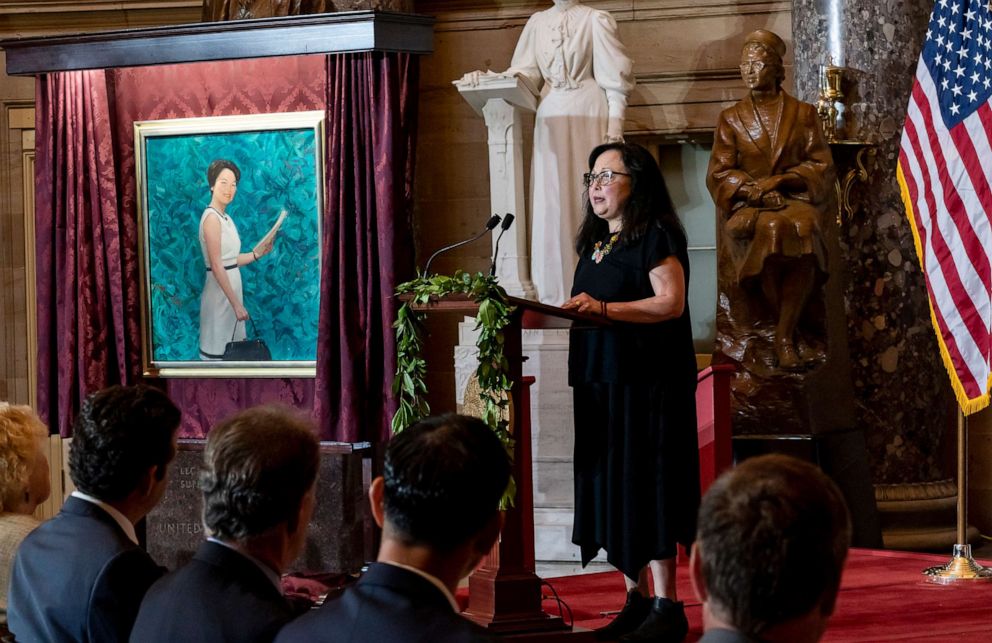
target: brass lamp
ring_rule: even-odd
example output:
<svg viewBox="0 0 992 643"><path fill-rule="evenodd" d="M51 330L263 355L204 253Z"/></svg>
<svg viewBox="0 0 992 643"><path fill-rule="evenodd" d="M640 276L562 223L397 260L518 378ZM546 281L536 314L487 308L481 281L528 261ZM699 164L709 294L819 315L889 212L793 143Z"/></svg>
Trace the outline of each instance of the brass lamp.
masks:
<svg viewBox="0 0 992 643"><path fill-rule="evenodd" d="M817 110L824 134L828 142L836 142L845 138L846 124L846 106L843 101L844 97L842 86L844 68L830 64L819 66L819 98L817 102Z"/></svg>

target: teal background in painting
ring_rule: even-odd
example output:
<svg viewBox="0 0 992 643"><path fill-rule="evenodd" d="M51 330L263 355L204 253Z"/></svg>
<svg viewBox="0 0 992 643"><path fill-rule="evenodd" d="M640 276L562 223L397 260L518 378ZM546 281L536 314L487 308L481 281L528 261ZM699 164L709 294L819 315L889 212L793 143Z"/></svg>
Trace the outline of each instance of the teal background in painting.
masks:
<svg viewBox="0 0 992 643"><path fill-rule="evenodd" d="M205 277L205 265L198 238L200 217L211 199L205 171L214 158L231 159L242 171L235 198L226 210L237 226L243 252L250 252L285 207L288 213L276 238L273 251L256 263L241 268L244 302L260 335L269 346L274 360L315 360L319 301L319 234L317 200L316 134L312 128L286 130L147 137L145 141L145 170L148 213L149 276L152 329L152 357L154 361L198 361L200 297Z"/></svg>

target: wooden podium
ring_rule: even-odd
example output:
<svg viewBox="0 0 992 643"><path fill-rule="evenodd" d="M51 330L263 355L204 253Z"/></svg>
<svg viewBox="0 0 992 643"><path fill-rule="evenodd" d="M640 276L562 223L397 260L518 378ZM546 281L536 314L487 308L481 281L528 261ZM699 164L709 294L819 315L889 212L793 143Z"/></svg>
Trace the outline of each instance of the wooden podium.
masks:
<svg viewBox="0 0 992 643"><path fill-rule="evenodd" d="M609 321L597 316L579 313L525 299L507 297L514 309L510 323L504 330L504 353L509 365L509 377L513 385L510 395L512 408L510 430L516 442L512 472L517 484L515 506L506 512L505 523L498 542L469 579L469 603L464 615L494 633L519 638L539 638L544 642L566 637L569 641L592 640L590 630L575 631L558 616L550 615L542 609L541 580L535 573L533 501L531 457L529 384L535 380L522 377L522 354L521 331L525 329L570 328L575 321L590 326L608 325ZM464 295L452 295L415 308L426 313L439 312L475 315L479 306Z"/></svg>

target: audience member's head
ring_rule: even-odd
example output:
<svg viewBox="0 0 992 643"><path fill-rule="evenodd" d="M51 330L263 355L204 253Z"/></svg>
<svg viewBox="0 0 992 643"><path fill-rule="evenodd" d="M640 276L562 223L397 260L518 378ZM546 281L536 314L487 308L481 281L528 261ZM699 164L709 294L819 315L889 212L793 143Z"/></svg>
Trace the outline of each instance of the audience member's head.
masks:
<svg viewBox="0 0 992 643"><path fill-rule="evenodd" d="M70 476L78 491L108 503L128 503L139 518L157 504L165 490L169 464L176 454L176 438L181 414L165 393L144 385L133 386L112 386L91 395L84 401L74 428L69 458Z"/></svg>
<svg viewBox="0 0 992 643"><path fill-rule="evenodd" d="M718 479L703 498L699 513L697 539L692 552L692 580L704 607L704 629L736 629L750 637L773 641L818 641L833 610L850 539L850 520L844 500L837 486L814 465L785 455L767 455L747 460Z"/></svg>
<svg viewBox="0 0 992 643"><path fill-rule="evenodd" d="M480 419L457 415L445 415L424 420L394 436L387 445L383 476L374 481L370 494L375 518L384 527L382 556L390 552L418 550L435 555L461 577L470 572L495 541L501 524L499 501L508 484L511 467L506 450L492 430Z"/></svg>
<svg viewBox="0 0 992 643"><path fill-rule="evenodd" d="M30 407L8 404L0 401L0 504L0 511L9 513L32 514L37 506L49 497L51 489L45 443L48 437L48 430Z"/></svg>
<svg viewBox="0 0 992 643"><path fill-rule="evenodd" d="M250 549L257 542L276 537L288 560L279 560L280 566L290 563L302 549L314 503L315 484L319 466L319 443L310 423L291 410L272 406L261 406L242 411L215 426L208 435L200 481L204 502L204 524L211 535L223 541L240 543Z"/></svg>

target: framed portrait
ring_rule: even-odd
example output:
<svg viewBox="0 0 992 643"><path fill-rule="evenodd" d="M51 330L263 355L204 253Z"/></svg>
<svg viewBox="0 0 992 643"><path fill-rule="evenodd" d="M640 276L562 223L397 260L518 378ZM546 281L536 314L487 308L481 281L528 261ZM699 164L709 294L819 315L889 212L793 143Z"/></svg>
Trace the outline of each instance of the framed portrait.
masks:
<svg viewBox="0 0 992 643"><path fill-rule="evenodd" d="M315 376L319 305L323 192L323 111L134 122L142 282L143 367L146 375L168 377L252 377Z"/></svg>

